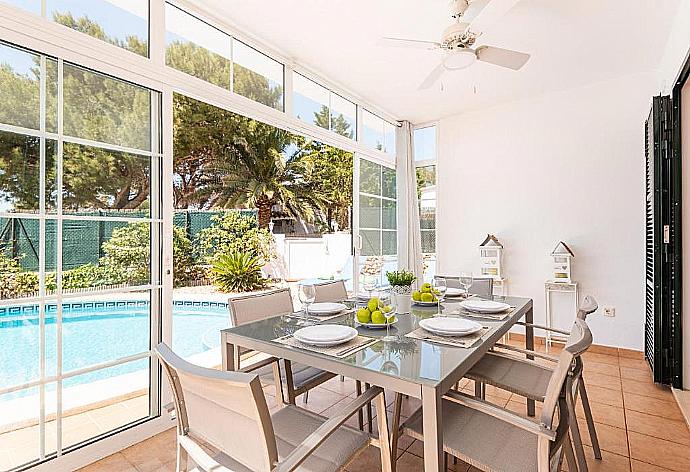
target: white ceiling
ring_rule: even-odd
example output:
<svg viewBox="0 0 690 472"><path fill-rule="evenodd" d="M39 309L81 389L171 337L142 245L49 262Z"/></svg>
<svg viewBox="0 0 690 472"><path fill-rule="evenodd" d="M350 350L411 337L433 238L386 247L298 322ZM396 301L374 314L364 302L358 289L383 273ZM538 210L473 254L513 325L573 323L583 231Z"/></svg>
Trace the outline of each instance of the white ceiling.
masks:
<svg viewBox="0 0 690 472"><path fill-rule="evenodd" d="M522 70L517 72L478 62L467 69L447 74L440 85L424 91L416 89L430 71L440 60L439 51L379 47L376 42L382 35L438 41L443 29L451 23L446 0L278 0L259 2L255 0L195 0L240 29L272 46L285 56L338 83L396 117L418 123L549 91L562 90L657 68L680 0L522 0L481 36L476 45L488 44L530 53L531 59Z"/></svg>

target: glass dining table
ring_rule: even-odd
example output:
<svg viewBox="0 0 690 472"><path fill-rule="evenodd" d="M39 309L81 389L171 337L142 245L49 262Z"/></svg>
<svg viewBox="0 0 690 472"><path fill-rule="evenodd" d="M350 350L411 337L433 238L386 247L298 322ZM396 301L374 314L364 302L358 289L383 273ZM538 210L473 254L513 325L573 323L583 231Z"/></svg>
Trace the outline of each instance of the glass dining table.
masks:
<svg viewBox="0 0 690 472"><path fill-rule="evenodd" d="M443 471L443 463L441 401L443 395L462 379L471 367L521 319L526 323L525 334L526 349L534 350L533 303L529 298L495 296L493 300L505 302L511 306L510 314L501 320L486 318L474 319L487 328L482 336L470 347L453 346L404 336L418 329L420 320L435 316L438 308L413 306L412 313L397 315L398 319L389 331L399 339L388 342L380 340L344 357L338 357L277 342L276 340L291 334L300 328L299 315L291 314L281 315L222 330L220 339L224 370L236 370L235 351L241 347L258 351L274 357L311 366L421 400L423 412L424 446L424 471ZM358 326L352 311L324 323L341 324L356 327L362 337L384 338L386 331ZM441 303L441 313L450 316L464 316L457 299L448 298ZM534 402L528 399L526 406L528 415L534 416Z"/></svg>

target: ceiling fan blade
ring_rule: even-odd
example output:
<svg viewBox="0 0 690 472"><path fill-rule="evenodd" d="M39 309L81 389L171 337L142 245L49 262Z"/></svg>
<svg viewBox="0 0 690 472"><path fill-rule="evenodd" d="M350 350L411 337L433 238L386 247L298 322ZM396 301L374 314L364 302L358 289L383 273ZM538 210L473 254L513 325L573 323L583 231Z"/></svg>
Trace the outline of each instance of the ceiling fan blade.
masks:
<svg viewBox="0 0 690 472"><path fill-rule="evenodd" d="M465 11L460 18L464 22L471 23L492 0L473 0L469 5Z"/></svg>
<svg viewBox="0 0 690 472"><path fill-rule="evenodd" d="M473 32L478 33L484 32L492 25L502 17L521 0L476 0L471 3L462 20L471 22L470 28ZM472 19L465 19L467 14L473 15ZM475 10L474 4L477 5Z"/></svg>
<svg viewBox="0 0 690 472"><path fill-rule="evenodd" d="M440 46L439 42L398 38L383 37L378 40L378 45L382 46L397 47L424 49L430 50L439 48Z"/></svg>
<svg viewBox="0 0 690 472"><path fill-rule="evenodd" d="M419 90L423 90L427 89L431 87L438 81L445 71L445 67L442 61L438 66L436 66L420 85L418 88Z"/></svg>
<svg viewBox="0 0 690 472"><path fill-rule="evenodd" d="M476 49L477 60L516 70L518 70L523 67L530 57L529 54L501 48L489 46L482 46Z"/></svg>

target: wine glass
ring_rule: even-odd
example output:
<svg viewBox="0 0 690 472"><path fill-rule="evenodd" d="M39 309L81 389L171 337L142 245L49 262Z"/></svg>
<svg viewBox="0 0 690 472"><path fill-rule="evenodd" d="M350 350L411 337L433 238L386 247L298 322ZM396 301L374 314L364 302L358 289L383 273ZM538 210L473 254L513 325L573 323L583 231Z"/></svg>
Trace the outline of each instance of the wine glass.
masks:
<svg viewBox="0 0 690 472"><path fill-rule="evenodd" d="M465 298L469 298L469 289L473 284L474 281L472 272L462 272L460 276L459 281L460 286L464 289L465 293Z"/></svg>
<svg viewBox="0 0 690 472"><path fill-rule="evenodd" d="M362 283L363 288L368 292L368 298L371 299L372 291L377 287L378 283L378 276L370 274L363 274Z"/></svg>
<svg viewBox="0 0 690 472"><path fill-rule="evenodd" d="M396 304L395 306L396 297L389 291L383 291L378 298L378 310L382 313L386 320L386 335L382 340L387 342L396 340L396 337L390 335L390 325L396 315Z"/></svg>
<svg viewBox="0 0 690 472"><path fill-rule="evenodd" d="M306 325L310 324L308 320L309 316L309 305L315 301L316 289L314 285L300 285L298 292L298 297L300 301L304 307L304 311L303 318L298 324L302 325Z"/></svg>
<svg viewBox="0 0 690 472"><path fill-rule="evenodd" d="M441 303L444 299L447 290L447 286L446 279L441 277L435 277L432 282L432 288L434 294L438 300L437 307L437 315L441 315Z"/></svg>

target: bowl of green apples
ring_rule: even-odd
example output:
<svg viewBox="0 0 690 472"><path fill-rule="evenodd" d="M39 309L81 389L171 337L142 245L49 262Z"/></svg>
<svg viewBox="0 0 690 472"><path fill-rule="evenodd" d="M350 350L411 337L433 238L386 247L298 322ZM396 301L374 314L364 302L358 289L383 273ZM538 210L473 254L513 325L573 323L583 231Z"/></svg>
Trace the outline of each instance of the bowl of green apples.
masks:
<svg viewBox="0 0 690 472"><path fill-rule="evenodd" d="M413 304L421 306L434 306L438 305L439 301L430 283L424 283L419 290L412 293L412 300Z"/></svg>
<svg viewBox="0 0 690 472"><path fill-rule="evenodd" d="M386 328L386 326L394 324L398 321L397 316L393 317L388 320L379 308L379 301L378 297L373 297L367 301L366 306L360 307L355 314L357 325L367 327L367 328L378 329Z"/></svg>

